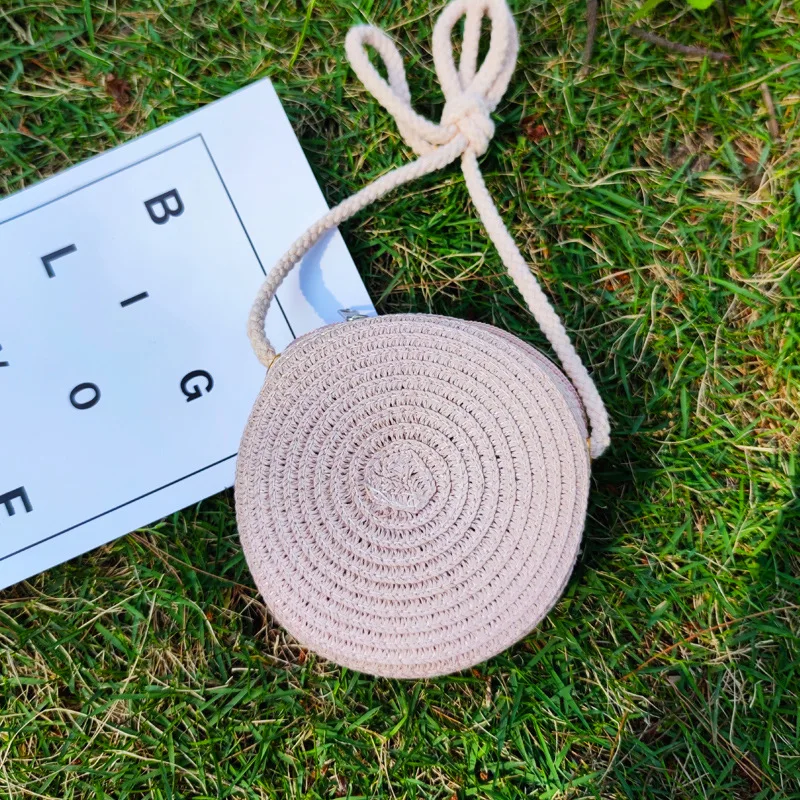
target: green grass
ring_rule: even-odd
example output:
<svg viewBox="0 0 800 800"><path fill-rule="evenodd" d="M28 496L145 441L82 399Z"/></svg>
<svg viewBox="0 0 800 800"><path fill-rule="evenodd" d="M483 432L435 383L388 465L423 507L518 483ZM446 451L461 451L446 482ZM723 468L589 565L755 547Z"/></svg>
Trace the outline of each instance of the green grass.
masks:
<svg viewBox="0 0 800 800"><path fill-rule="evenodd" d="M800 344L800 15L791 1L731 2L732 34L715 14L664 3L646 24L680 41L733 52L729 66L676 57L625 35L624 24L634 4L604 3L592 71L578 78L585 27L582 3L514 2L523 48L512 87L497 112L498 132L482 167L504 217L591 365L614 418L613 449L596 464L585 546L564 598L540 629L507 653L456 677L408 683L375 679L337 668L300 649L273 623L256 594L238 544L230 493L219 496L0 594L0 798L13 798L611 798L800 798L800 673L798 443ZM430 69L430 28L437 11L421 0L318 0L313 8L300 2L4 0L0 16L0 192L5 194L177 117L263 76L272 78L328 200L333 203L409 156L388 116L364 93L344 61L342 43L347 26L366 19L389 26L402 43L418 109L437 118L442 106ZM343 234L381 311L437 312L492 322L546 348L476 221L459 173L451 168L347 224ZM781 139L771 141L760 85L767 82L777 107ZM110 72L131 87L116 104L106 83ZM537 124L539 142L523 135Z"/></svg>

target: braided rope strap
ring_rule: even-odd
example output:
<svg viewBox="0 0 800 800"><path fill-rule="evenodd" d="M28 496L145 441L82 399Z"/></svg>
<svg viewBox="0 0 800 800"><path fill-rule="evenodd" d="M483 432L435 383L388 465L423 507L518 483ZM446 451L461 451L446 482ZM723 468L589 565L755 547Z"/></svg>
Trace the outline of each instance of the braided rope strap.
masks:
<svg viewBox="0 0 800 800"><path fill-rule="evenodd" d="M365 86L396 120L399 131L418 158L372 183L334 208L299 238L269 273L252 308L247 329L256 355L270 370L245 431L237 462L236 503L241 540L254 579L274 615L297 639L327 658L362 671L394 677L420 677L448 673L473 665L505 649L535 627L561 595L577 556L586 513L590 464L609 445L609 418L598 392L559 319L511 238L486 188L476 160L486 151L495 129L490 116L506 90L516 59L519 39L506 0L453 0L442 12L433 32L433 60L447 102L438 125L413 111L402 59L393 42L380 30L364 25L351 30L345 43L349 60ZM509 334L489 326L428 315L392 315L330 325L296 339L279 358L263 330L267 310L282 280L327 231L399 186L459 159L473 203L501 258L564 368L567 377L538 351ZM478 69L481 22L486 15L492 24L489 51ZM451 45L452 28L464 17L462 55L456 68ZM367 45L383 59L388 76L384 81L368 58Z"/></svg>

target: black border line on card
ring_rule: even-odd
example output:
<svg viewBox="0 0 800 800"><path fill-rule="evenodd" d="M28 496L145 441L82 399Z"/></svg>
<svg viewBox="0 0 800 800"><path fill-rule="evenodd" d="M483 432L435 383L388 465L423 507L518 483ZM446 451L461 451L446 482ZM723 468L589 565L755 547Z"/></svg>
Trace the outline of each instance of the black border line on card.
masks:
<svg viewBox="0 0 800 800"><path fill-rule="evenodd" d="M26 551L30 549L107 515L187 479L236 457L237 452L213 463L143 494L139 496L98 514L90 518L30 544L4 556L0 557L0 562ZM68 558L72 558L84 553L79 553Z"/></svg>

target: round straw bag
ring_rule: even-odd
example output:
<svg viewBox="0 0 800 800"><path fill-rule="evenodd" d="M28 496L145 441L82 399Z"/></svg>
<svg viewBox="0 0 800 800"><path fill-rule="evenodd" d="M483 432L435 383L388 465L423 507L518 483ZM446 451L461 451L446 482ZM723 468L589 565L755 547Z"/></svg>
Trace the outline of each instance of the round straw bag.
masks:
<svg viewBox="0 0 800 800"><path fill-rule="evenodd" d="M535 627L559 598L575 563L585 519L591 460L607 448L609 432L608 416L593 382L504 225L486 189L477 164L494 132L490 116L508 85L518 47L514 21L504 0L455 0L445 8L434 29L433 58L447 103L439 125L414 113L399 53L387 35L372 27L355 27L346 38L347 57L366 87L392 115L418 159L386 175L330 211L299 240L268 274L248 321L250 339L268 374L245 430L237 463L236 504L241 541L255 582L276 619L305 646L343 666L378 675L411 678L446 674L474 665L506 649ZM325 232L398 186L459 159L480 219L567 374L526 343L492 326L431 315L396 315L351 319L301 336L278 357L264 333L265 314L281 280ZM490 48L479 70L477 60L482 17L492 21ZM461 60L457 70L452 57L451 32L462 16L465 20ZM389 80L382 79L369 60L364 45L371 45L383 59Z"/></svg>

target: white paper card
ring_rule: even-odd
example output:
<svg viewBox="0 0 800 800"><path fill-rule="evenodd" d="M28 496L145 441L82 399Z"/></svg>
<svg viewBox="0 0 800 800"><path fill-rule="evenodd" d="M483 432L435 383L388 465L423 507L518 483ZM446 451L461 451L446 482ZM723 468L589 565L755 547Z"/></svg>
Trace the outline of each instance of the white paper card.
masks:
<svg viewBox="0 0 800 800"><path fill-rule="evenodd" d="M266 271L306 227L328 209L270 82L262 81L160 129L0 201L0 589L231 486L239 439L265 374L251 350L244 330L250 305ZM370 300L338 232L321 243L283 284L267 321L267 333L280 350L294 337L341 318L339 308L374 313Z"/></svg>

